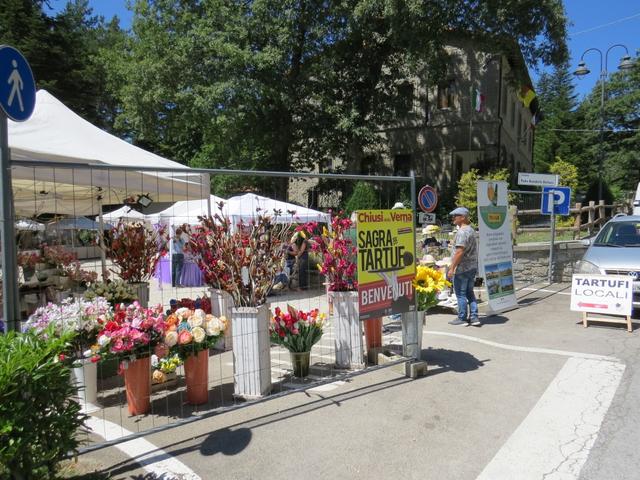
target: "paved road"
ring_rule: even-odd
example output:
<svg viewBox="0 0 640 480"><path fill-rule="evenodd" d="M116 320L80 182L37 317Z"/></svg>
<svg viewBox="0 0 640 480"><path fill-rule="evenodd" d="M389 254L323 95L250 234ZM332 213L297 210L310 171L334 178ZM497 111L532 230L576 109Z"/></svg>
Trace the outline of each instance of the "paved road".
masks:
<svg viewBox="0 0 640 480"><path fill-rule="evenodd" d="M486 479L638 479L640 468L636 445L640 444L640 380L635 363L640 352L640 329L628 334L623 327L582 327L579 315L569 311L568 285L557 285L541 290L520 292L521 309L486 319L482 328L449 326L450 313L429 314L423 340L423 358L429 362L429 375L416 380L407 379L391 369L378 370L342 382L264 402L202 420L183 427L145 437L146 444L134 441L120 449L113 447L82 456L81 461L108 469L114 478L246 479L329 478ZM385 340L399 341L399 333L392 333Z"/></svg>

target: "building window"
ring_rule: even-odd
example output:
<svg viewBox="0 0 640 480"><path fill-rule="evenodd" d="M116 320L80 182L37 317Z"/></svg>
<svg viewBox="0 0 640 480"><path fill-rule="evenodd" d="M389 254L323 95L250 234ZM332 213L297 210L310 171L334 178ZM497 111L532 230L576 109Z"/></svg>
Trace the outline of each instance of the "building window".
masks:
<svg viewBox="0 0 640 480"><path fill-rule="evenodd" d="M409 176L411 168L411 156L407 154L399 154L394 156L394 176Z"/></svg>
<svg viewBox="0 0 640 480"><path fill-rule="evenodd" d="M396 113L399 115L405 115L413 110L414 104L414 86L409 82L404 82L397 86L398 98L396 109Z"/></svg>
<svg viewBox="0 0 640 480"><path fill-rule="evenodd" d="M508 101L507 94L507 88L504 86L502 86L501 110L503 117L506 116L507 112Z"/></svg>
<svg viewBox="0 0 640 480"><path fill-rule="evenodd" d="M447 81L438 85L437 100L437 105L439 109L455 109L456 95L455 80L451 79Z"/></svg>

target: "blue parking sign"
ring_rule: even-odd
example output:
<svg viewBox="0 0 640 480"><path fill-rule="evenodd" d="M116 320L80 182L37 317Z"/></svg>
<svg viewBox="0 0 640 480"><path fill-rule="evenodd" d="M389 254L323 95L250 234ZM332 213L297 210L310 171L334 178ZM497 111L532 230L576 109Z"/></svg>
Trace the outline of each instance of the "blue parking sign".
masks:
<svg viewBox="0 0 640 480"><path fill-rule="evenodd" d="M22 54L14 48L6 45L0 45L0 107L10 119L18 122L27 120L33 112L35 106L36 90L34 78L30 66Z"/></svg>
<svg viewBox="0 0 640 480"><path fill-rule="evenodd" d="M553 191L553 213L559 215L569 215L570 211L571 188L558 186L559 187L544 187L543 189L541 207L541 214L550 215L552 212L552 208L550 204L550 192Z"/></svg>

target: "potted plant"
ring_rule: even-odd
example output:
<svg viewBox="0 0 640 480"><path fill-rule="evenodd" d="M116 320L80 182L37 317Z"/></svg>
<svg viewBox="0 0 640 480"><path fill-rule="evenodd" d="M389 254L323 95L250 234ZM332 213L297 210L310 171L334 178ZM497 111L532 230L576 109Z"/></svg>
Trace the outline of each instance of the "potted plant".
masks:
<svg viewBox="0 0 640 480"><path fill-rule="evenodd" d="M288 223L276 223L273 217L262 212L258 212L253 220L232 225L230 219L221 214L201 219L200 225L190 233L189 249L193 252L208 283L228 293L233 303L231 316L232 324L234 367L234 391L236 396L247 398L259 398L271 389L271 374L269 348L269 314L265 302L283 258L291 229ZM223 202L217 206L222 212Z"/></svg>
<svg viewBox="0 0 640 480"><path fill-rule="evenodd" d="M114 272L124 281L135 288L139 303L143 306L148 305L149 295L149 288L148 281L155 272L159 261L167 252L168 237L166 225L151 225L141 222L127 222L122 218L110 231L111 243L106 247L106 254L115 266Z"/></svg>
<svg viewBox="0 0 640 480"><path fill-rule="evenodd" d="M193 405L205 404L208 399L208 358L209 349L223 336L229 321L224 317L217 317L211 314L207 314L201 309L191 309L183 307L168 315L166 319L166 329L164 335L164 344L172 354L177 354L184 361L187 390L187 402ZM159 348L157 352L161 357L162 353Z"/></svg>
<svg viewBox="0 0 640 480"><path fill-rule="evenodd" d="M80 402L85 412L97 410L97 375L96 362L101 358L96 353L99 349L97 345L97 334L111 320L113 313L111 307L103 297L97 297L90 301L82 299L66 299L58 305L51 303L38 309L30 316L25 325L26 329L42 333L52 331L55 335L60 336L69 333L74 334L70 343L71 348L66 353L67 360L73 365L73 377L78 385L84 390Z"/></svg>
<svg viewBox="0 0 640 480"><path fill-rule="evenodd" d="M22 268L24 280L26 282L34 276L36 269L36 265L41 262L41 257L38 253L34 252L20 252L17 257L17 261L18 265Z"/></svg>
<svg viewBox="0 0 640 480"><path fill-rule="evenodd" d="M178 366L183 365L183 362L177 354L171 354L160 358L155 354L151 356L151 365L153 370L152 375L152 385L163 384L176 379L176 371Z"/></svg>
<svg viewBox="0 0 640 480"><path fill-rule="evenodd" d="M127 304L132 303L136 298L136 294L130 285L121 280L107 280L109 281L91 283L84 294L85 299L91 300L96 297L103 297L114 307L118 304L124 303Z"/></svg>
<svg viewBox="0 0 640 480"><path fill-rule="evenodd" d="M308 377L310 362L310 353L313 346L321 339L323 332L324 314L320 314L318 309L307 312L299 311L287 304L287 312L283 311L277 306L274 312L269 328L271 341L286 348L290 353L294 376L300 378Z"/></svg>
<svg viewBox="0 0 640 480"><path fill-rule="evenodd" d="M332 216L331 229L323 226L320 232L312 237L311 249L318 254L321 260L318 266L319 272L325 276L330 306L333 305L335 334L336 365L341 368L360 368L364 366L364 353L361 322L359 321L358 306L357 258L357 248L352 239L354 232L354 223L349 219L337 214ZM304 228L308 231L319 231L316 223L308 223Z"/></svg>
<svg viewBox="0 0 640 480"><path fill-rule="evenodd" d="M146 413L150 407L150 357L154 348L163 340L166 327L161 305L154 308L145 308L137 301L129 305L117 305L114 312L113 319L107 322L98 334L97 340L101 354L107 358L114 357L121 360L121 369L124 373L129 414L134 415Z"/></svg>

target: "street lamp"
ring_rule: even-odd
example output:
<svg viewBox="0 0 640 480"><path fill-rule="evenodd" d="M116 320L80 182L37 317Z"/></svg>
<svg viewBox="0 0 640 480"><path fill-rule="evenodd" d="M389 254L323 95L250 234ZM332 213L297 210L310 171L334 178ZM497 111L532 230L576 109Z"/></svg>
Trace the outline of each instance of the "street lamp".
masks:
<svg viewBox="0 0 640 480"><path fill-rule="evenodd" d="M600 113L601 117L598 168L598 199L601 200L603 195L603 170L604 148L603 144L604 138L605 116L604 100L605 96L605 82L608 74L607 70L608 60L608 55L611 50L616 47L620 47L624 49L626 54L621 60L618 69L623 70L627 70L632 68L634 63L629 55L627 47L621 44L614 44L607 49L604 55L598 48L590 48L583 52L577 69L575 70L574 75L579 76L583 76L589 74L590 70L588 69L584 60L584 56L591 51L599 52L600 58L600 73L601 95Z"/></svg>

